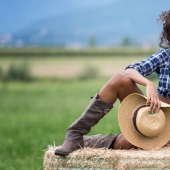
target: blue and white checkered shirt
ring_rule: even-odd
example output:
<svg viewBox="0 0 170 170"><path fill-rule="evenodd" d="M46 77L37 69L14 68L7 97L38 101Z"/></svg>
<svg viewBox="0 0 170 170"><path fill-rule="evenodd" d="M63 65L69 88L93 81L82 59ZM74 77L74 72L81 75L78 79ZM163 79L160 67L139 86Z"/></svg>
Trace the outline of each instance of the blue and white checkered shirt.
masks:
<svg viewBox="0 0 170 170"><path fill-rule="evenodd" d="M168 49L161 49L159 50L154 54L139 62L128 65L125 69L129 68L133 68L137 70L139 73L145 77L155 72L158 79L157 93L162 96L168 98L170 98L170 48L166 48Z"/></svg>

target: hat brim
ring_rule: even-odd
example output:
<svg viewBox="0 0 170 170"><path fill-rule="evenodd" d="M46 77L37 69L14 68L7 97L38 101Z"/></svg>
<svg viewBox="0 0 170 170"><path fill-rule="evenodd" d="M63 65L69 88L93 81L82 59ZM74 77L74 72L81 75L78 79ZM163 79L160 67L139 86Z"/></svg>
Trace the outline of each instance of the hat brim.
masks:
<svg viewBox="0 0 170 170"><path fill-rule="evenodd" d="M165 145L170 139L170 105L167 104L163 102L161 102L161 110L164 112L165 116L165 127L163 131L158 136L154 137L147 137L141 134L134 128L132 120L133 114L136 109L141 106L146 104L146 100L147 100L145 96L135 93L133 93L125 98L122 102L119 108L118 115L118 120L120 128L121 131L125 138L132 144L140 148L147 150L158 149Z"/></svg>

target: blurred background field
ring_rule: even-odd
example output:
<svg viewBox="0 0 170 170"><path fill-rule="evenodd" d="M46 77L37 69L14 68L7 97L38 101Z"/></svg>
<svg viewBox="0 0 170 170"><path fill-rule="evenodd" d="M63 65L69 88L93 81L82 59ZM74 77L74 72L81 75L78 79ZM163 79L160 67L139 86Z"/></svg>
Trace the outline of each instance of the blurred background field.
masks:
<svg viewBox="0 0 170 170"><path fill-rule="evenodd" d="M64 138L68 126L76 119L80 116L90 101L90 96L93 96L108 80L112 76L117 73L122 71L127 64L138 61L142 59L144 55L138 55L133 52L124 56L118 55L114 56L114 49L113 51L113 55L94 56L91 54L87 56L71 56L67 55L63 56L37 56L25 57L24 53L20 56L0 56L1 79L0 86L0 101L1 105L0 110L0 115L1 125L0 123L1 135L0 141L1 145L0 150L1 151L0 160L6 160L0 162L0 169L9 169L13 170L24 169L43 169L43 150L47 148L50 145L60 145ZM111 112L100 121L100 123L95 126L88 135L98 134L99 133L103 134L116 133L120 132L117 120L117 115L119 104L119 102L117 102ZM23 72L26 72L27 78L23 78ZM125 52L126 48L120 49ZM149 50L148 55L152 52Z"/></svg>
<svg viewBox="0 0 170 170"><path fill-rule="evenodd" d="M112 48L106 49L96 48L75 50L71 50L50 48L21 48L17 49L13 48L13 49L9 48L0 50L0 66L1 72L8 72L8 70L14 67L20 67L20 69L25 69L22 67L29 67L29 71L30 75L40 78L50 77L51 78L71 78L80 76L90 69L97 74L101 76L111 76L117 72L122 71L126 64L139 61L146 56L152 54L157 48L145 49L137 47L126 47L122 48L118 47L116 48Z"/></svg>
<svg viewBox="0 0 170 170"><path fill-rule="evenodd" d="M74 0L52 0L48 1L42 0L16 1L0 0L0 22L2 26L0 28L0 132L0 170L34 170L43 169L43 158L44 150L50 145L60 145L64 139L67 127L76 119L80 116L90 101L90 97L100 90L110 77L122 71L128 64L139 61L144 58L154 53L158 50L159 37L161 28L157 20L162 11L169 10L170 0L143 1L139 0L109 0L105 1L101 0L88 0L84 1ZM112 111L95 126L88 135L101 133L103 134L116 133L120 132L117 120L117 114L119 105L119 101L117 101ZM157 84L154 74L148 77ZM141 87L144 93L145 88Z"/></svg>

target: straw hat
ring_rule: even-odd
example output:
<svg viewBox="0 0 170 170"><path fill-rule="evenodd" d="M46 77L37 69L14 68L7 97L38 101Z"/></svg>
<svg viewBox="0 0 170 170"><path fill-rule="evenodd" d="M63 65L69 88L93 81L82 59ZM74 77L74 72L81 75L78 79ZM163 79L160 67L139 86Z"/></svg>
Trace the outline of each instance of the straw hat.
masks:
<svg viewBox="0 0 170 170"><path fill-rule="evenodd" d="M163 102L161 102L161 108L158 112L154 113L150 113L149 110L149 106L146 106L146 102L147 100L145 96L135 93L133 93L125 98L122 102L119 108L118 119L120 128L122 133L127 140L132 144L140 148L147 150L158 149L165 145L170 139L170 105Z"/></svg>

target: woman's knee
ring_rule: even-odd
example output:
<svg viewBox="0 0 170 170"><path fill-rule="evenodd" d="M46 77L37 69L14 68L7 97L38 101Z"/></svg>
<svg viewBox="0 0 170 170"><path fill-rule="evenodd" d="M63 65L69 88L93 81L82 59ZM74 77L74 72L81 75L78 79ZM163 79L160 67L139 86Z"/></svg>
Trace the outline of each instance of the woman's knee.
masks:
<svg viewBox="0 0 170 170"><path fill-rule="evenodd" d="M128 84L132 84L132 80L127 76L123 73L119 73L117 74L111 78L109 82L108 81L108 86L113 87L118 86L116 87L120 87L127 86Z"/></svg>
<svg viewBox="0 0 170 170"><path fill-rule="evenodd" d="M105 101L112 101L114 103L118 98L121 101L128 95L132 93L142 93L135 83L129 77L123 73L118 73L109 80L103 87L100 91L99 94L98 98L99 98Z"/></svg>

